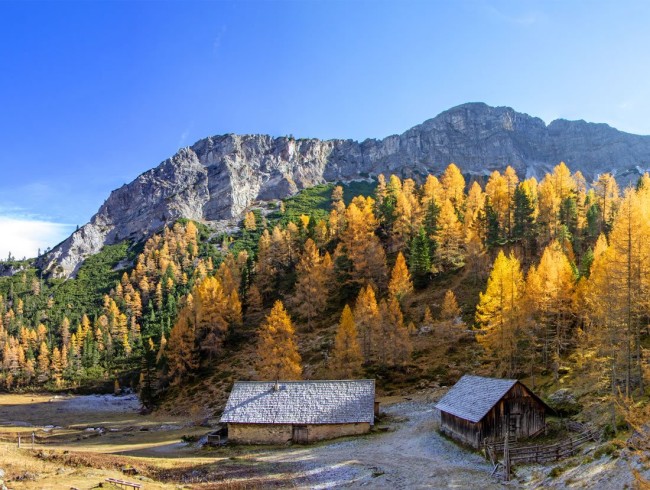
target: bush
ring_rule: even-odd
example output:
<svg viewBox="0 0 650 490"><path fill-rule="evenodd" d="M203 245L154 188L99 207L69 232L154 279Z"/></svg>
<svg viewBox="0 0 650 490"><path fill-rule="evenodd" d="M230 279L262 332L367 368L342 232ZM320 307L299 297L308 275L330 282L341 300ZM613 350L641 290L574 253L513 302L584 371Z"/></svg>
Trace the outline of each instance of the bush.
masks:
<svg viewBox="0 0 650 490"><path fill-rule="evenodd" d="M593 457L595 460L599 459L603 456L607 456L618 457L620 448L618 444L614 441L602 445L595 451Z"/></svg>

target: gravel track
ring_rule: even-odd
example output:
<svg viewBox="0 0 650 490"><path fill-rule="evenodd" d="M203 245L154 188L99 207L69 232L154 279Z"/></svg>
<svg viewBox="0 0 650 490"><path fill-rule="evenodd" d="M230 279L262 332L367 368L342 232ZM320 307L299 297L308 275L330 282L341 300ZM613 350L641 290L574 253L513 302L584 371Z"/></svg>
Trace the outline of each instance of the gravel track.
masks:
<svg viewBox="0 0 650 490"><path fill-rule="evenodd" d="M408 401L384 407L383 412L389 415L391 431L337 442L324 443L268 454L256 459L275 463L293 463L300 466L301 470L295 482L299 488L424 488L494 489L503 487L498 481L490 476L492 467L480 456L463 449L439 435L435 430L433 407L431 402Z"/></svg>

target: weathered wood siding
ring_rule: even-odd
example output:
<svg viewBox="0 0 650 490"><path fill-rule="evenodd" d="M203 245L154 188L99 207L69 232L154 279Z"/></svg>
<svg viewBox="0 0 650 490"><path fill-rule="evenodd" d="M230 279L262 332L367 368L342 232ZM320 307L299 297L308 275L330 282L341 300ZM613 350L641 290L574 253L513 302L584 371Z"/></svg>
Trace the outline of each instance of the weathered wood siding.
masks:
<svg viewBox="0 0 650 490"><path fill-rule="evenodd" d="M444 434L463 443L476 448L480 447L480 438L481 432L480 427L480 423L474 423L445 412L441 412L441 420L440 431Z"/></svg>
<svg viewBox="0 0 650 490"><path fill-rule="evenodd" d="M445 434L463 443L476 448L480 447L485 439L492 440L500 440L504 438L509 426L510 430L509 436L515 439L526 438L543 430L545 426L545 407L521 383L516 383L479 422L473 423L469 421L442 411L441 418L440 430Z"/></svg>
<svg viewBox="0 0 650 490"><path fill-rule="evenodd" d="M283 444L292 441L293 437L293 425L289 424L248 424L228 423L228 438L230 441L242 444ZM306 427L307 433L306 442L311 442L345 436L363 434L370 431L370 424L366 422L361 423L337 424L313 424L300 427Z"/></svg>
<svg viewBox="0 0 650 490"><path fill-rule="evenodd" d="M505 395L488 413L481 422L481 441L486 438L491 439L503 439L510 428L509 436L515 439L526 438L544 429L545 423L545 408L522 384L516 383Z"/></svg>

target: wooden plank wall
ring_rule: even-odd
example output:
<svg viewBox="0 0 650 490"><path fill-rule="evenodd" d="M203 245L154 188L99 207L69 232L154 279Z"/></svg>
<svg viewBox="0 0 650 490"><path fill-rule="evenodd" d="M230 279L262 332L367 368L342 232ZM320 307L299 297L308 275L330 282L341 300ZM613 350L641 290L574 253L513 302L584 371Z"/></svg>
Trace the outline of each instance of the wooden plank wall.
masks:
<svg viewBox="0 0 650 490"><path fill-rule="evenodd" d="M441 412L441 423L440 427L442 432L464 443L476 448L480 448L485 440L502 440L505 436L511 422L516 430L510 431L509 436L515 440L532 436L544 430L546 410L545 406L526 388L518 382L508 391L480 422L474 423L445 412Z"/></svg>

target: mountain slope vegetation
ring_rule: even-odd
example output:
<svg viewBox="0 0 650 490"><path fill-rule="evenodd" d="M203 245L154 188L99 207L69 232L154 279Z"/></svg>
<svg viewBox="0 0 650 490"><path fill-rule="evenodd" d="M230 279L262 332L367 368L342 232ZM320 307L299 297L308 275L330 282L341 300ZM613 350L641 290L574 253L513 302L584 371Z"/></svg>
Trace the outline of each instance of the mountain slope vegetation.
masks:
<svg viewBox="0 0 650 490"><path fill-rule="evenodd" d="M132 386L147 408L218 410L234 379L275 378L375 377L383 393L398 393L433 384L451 384L465 372L523 378L546 395L567 386L612 433L643 417L650 379L649 357L650 217L650 177L644 175L635 187L620 191L614 177L605 173L591 184L561 163L541 180L520 180L513 168L493 172L484 185L468 181L453 163L438 177L429 175L421 184L395 176L346 186L320 185L284 201L251 207L235 234L216 234L203 224L182 220L141 244L124 243L108 247L82 265L76 280L45 279L29 262L13 265L23 269L10 277L0 278L0 385L4 389L79 389L98 384Z"/></svg>

